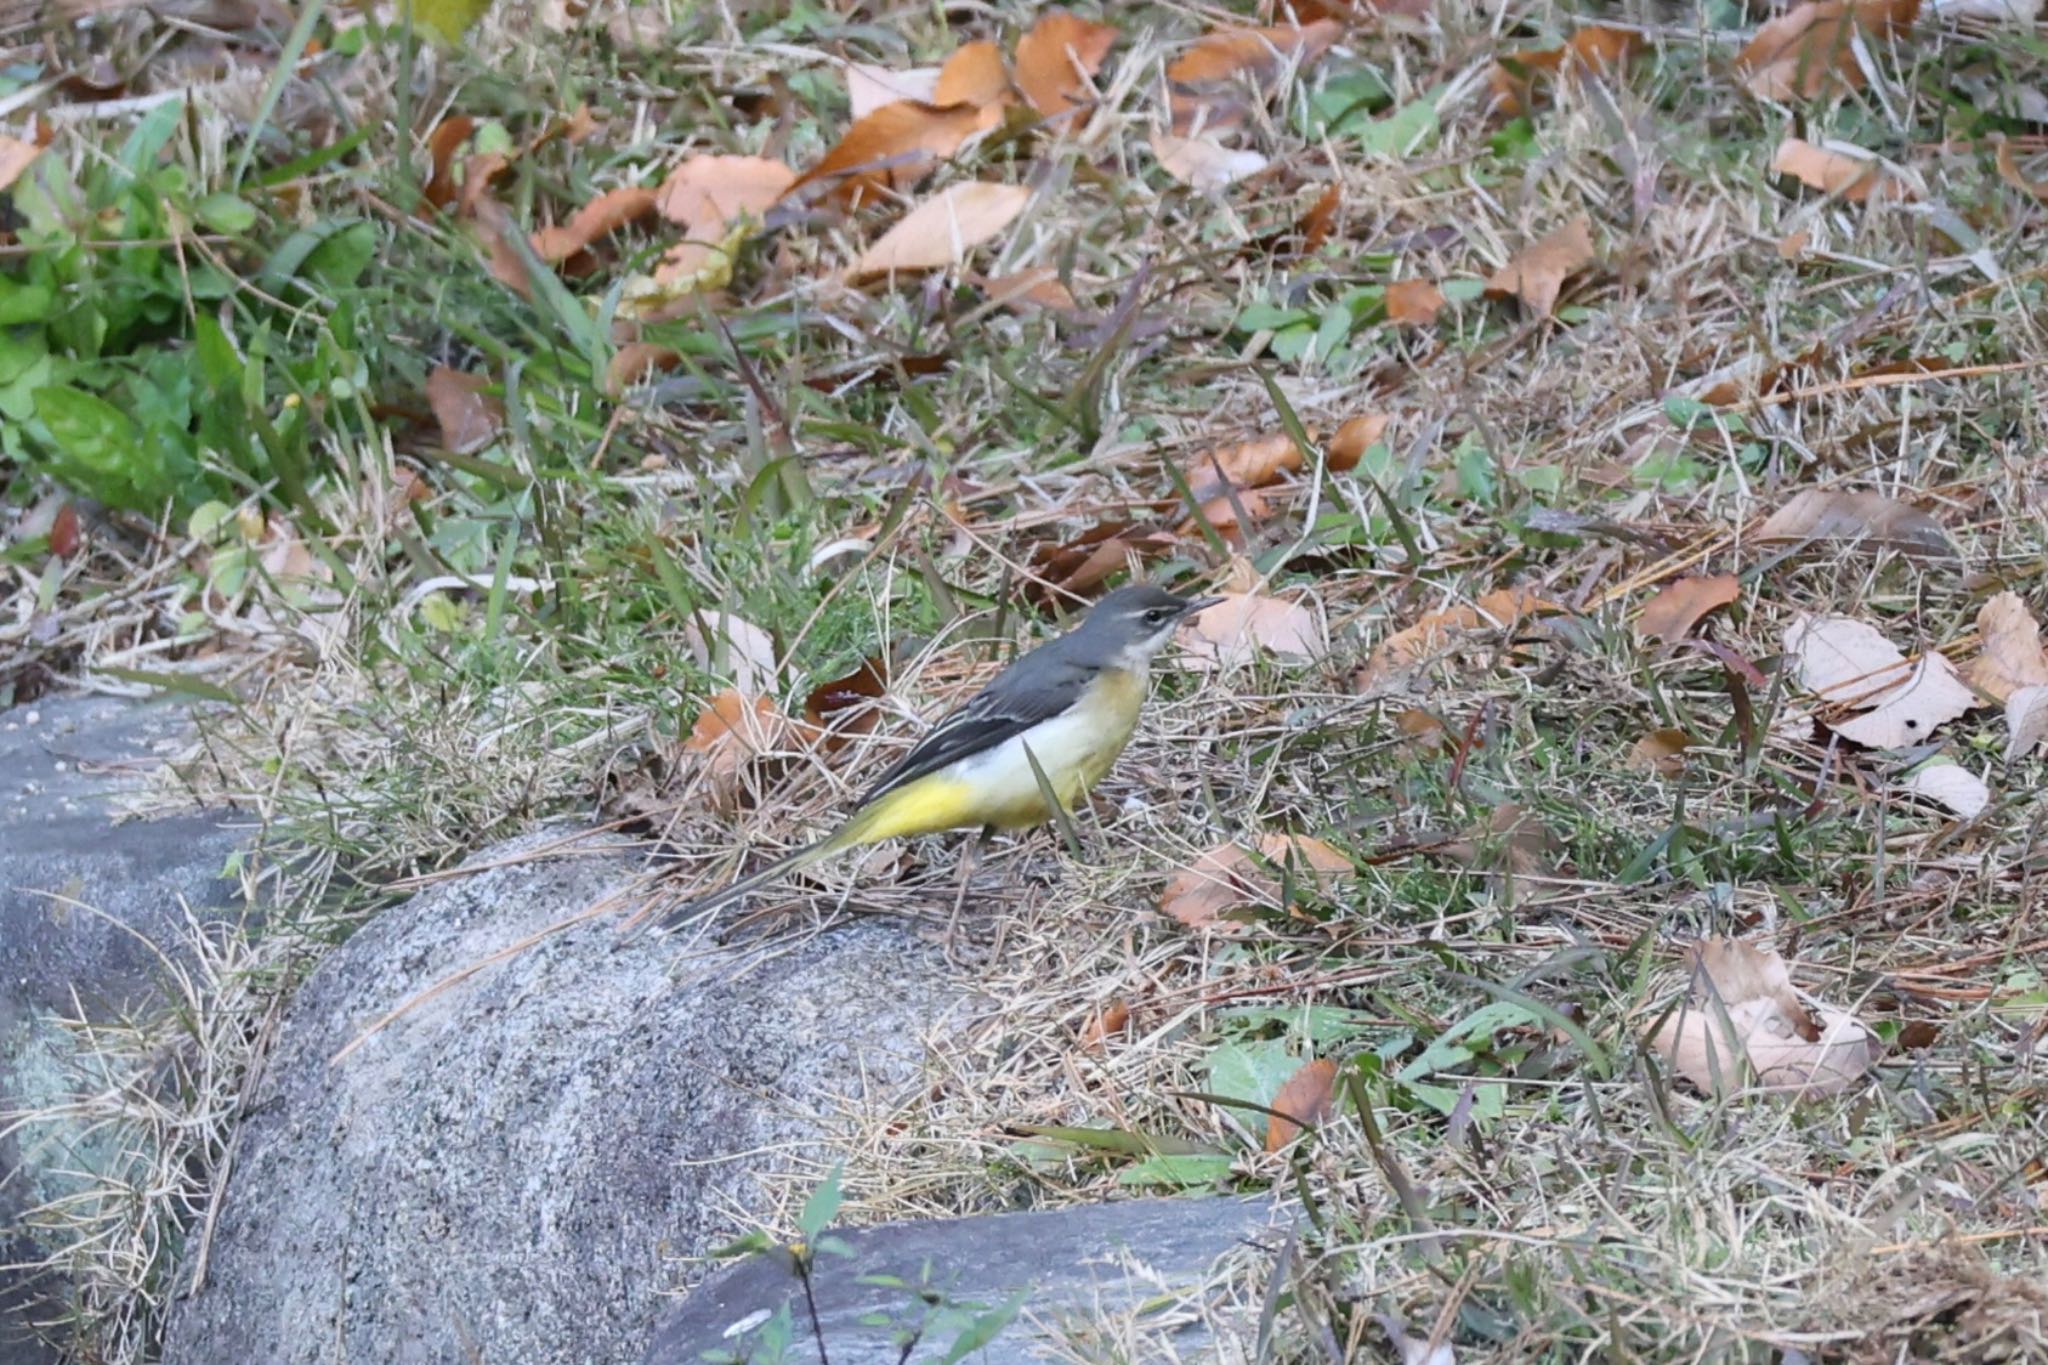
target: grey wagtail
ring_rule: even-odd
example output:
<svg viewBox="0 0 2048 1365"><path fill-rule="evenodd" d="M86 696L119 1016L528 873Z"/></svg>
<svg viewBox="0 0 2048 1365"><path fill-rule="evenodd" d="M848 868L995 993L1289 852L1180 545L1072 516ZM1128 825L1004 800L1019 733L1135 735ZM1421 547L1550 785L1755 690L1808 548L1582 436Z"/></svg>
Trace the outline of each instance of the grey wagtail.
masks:
<svg viewBox="0 0 2048 1365"><path fill-rule="evenodd" d="M846 849L896 838L956 829L1017 829L1055 818L1044 797L1046 787L1068 813L1106 775L1134 733L1147 688L1148 666L1182 621L1223 599L1186 599L1152 586L1136 585L1113 591L1093 608L1079 627L1015 660L978 693L945 718L870 788L848 818L830 835L664 916L664 928L717 909Z"/></svg>

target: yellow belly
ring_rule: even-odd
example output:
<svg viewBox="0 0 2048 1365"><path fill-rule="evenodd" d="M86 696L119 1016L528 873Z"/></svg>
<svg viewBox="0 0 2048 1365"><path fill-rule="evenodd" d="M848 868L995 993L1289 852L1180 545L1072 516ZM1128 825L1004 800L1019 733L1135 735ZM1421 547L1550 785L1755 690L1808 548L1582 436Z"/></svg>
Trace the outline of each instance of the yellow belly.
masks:
<svg viewBox="0 0 2048 1365"><path fill-rule="evenodd" d="M1143 675L1117 669L1100 675L1079 705L985 752L960 761L885 796L855 818L846 831L846 844L870 843L894 837L981 826L1021 829L1053 818L1026 752L1027 746L1062 806L1071 811L1108 774L1133 733L1146 690Z"/></svg>

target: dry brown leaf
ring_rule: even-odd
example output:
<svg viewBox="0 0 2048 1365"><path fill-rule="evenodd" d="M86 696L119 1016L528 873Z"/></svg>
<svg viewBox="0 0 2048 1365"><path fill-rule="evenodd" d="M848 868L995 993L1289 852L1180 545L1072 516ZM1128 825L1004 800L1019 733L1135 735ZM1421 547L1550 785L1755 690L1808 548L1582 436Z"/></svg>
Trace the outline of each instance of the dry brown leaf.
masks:
<svg viewBox="0 0 2048 1365"><path fill-rule="evenodd" d="M1674 728L1661 728L1645 734L1634 743L1627 757L1626 765L1630 770L1652 772L1664 778L1677 778L1685 769L1684 752L1696 743L1685 730Z"/></svg>
<svg viewBox="0 0 2048 1365"><path fill-rule="evenodd" d="M465 115L453 115L441 121L427 139L431 170L429 179L423 191L424 197L435 208L444 208L456 200L459 190L452 173L454 156L475 129L475 120ZM0 153L0 188L4 188L4 153Z"/></svg>
<svg viewBox="0 0 2048 1365"><path fill-rule="evenodd" d="M939 106L963 104L979 107L1008 104L1011 94L1011 82L1000 48L993 41L979 40L964 45L953 53L941 69L929 102Z"/></svg>
<svg viewBox="0 0 2048 1365"><path fill-rule="evenodd" d="M1058 266L1039 266L1027 268L1010 275L980 279L979 284L991 305L1009 306L1021 302L1054 312L1074 312L1079 306L1072 293L1061 280Z"/></svg>
<svg viewBox="0 0 2048 1365"><path fill-rule="evenodd" d="M1749 942L1717 938L1697 944L1690 952L1694 975L1687 999L1675 1005L1650 1041L1672 1066L1704 1093L1725 1095L1745 1088L1752 1075L1763 1092L1804 1098L1842 1093L1874 1067L1880 1051L1876 1036L1849 1013L1824 1006L1812 1010L1797 997L1783 959Z"/></svg>
<svg viewBox="0 0 2048 1365"><path fill-rule="evenodd" d="M1809 489L1797 495L1766 520L1755 538L1765 541L1830 541L1871 542L1914 554L1954 556L1957 549L1939 523L1930 515L1908 504L1874 492L1851 492Z"/></svg>
<svg viewBox="0 0 2048 1365"><path fill-rule="evenodd" d="M43 149L38 143L17 138L7 135L0 135L0 191L5 191L21 176L40 154Z"/></svg>
<svg viewBox="0 0 2048 1365"><path fill-rule="evenodd" d="M1487 281L1486 292L1490 298L1519 297L1531 311L1548 317L1567 279L1592 265L1596 259L1589 215L1580 214L1558 229L1517 253Z"/></svg>
<svg viewBox="0 0 2048 1365"><path fill-rule="evenodd" d="M736 616L715 611L698 611L684 625L684 639L692 659L699 668L716 676L729 678L736 689L750 695L760 695L773 687L777 677L776 649L771 635L765 629Z"/></svg>
<svg viewBox="0 0 2048 1365"><path fill-rule="evenodd" d="M2033 181L2024 174L2018 163L2011 142L2000 134L1996 139L1995 163L2000 177L2010 186L2043 202L2048 202L2048 181ZM4 157L0 157L0 189L5 187Z"/></svg>
<svg viewBox="0 0 2048 1365"><path fill-rule="evenodd" d="M505 410L501 399L487 392L493 383L487 376L468 373L444 365L435 367L426 381L427 398L440 428L442 447L456 454L469 454L490 444L505 425Z"/></svg>
<svg viewBox="0 0 2048 1365"><path fill-rule="evenodd" d="M1301 249L1304 254L1314 254L1328 241L1334 229L1338 212L1342 204L1342 183L1333 181L1321 193L1296 227L1302 239Z"/></svg>
<svg viewBox="0 0 2048 1365"><path fill-rule="evenodd" d="M1905 185L1888 175L1881 163L1871 157L1818 147L1799 138L1787 137L1778 147L1771 163L1772 173L1791 175L1808 186L1851 202L1863 202L1872 198L1893 199L1908 197Z"/></svg>
<svg viewBox="0 0 2048 1365"><path fill-rule="evenodd" d="M934 98L940 75L939 68L932 67L901 70L848 61L843 69L852 119L856 120L887 104L902 101L940 102Z"/></svg>
<svg viewBox="0 0 2048 1365"><path fill-rule="evenodd" d="M748 696L730 688L714 696L699 715L681 748L683 752L699 756L700 769L713 805L720 810L732 810L743 790L745 773L753 762L791 749L797 737L796 727L765 697Z"/></svg>
<svg viewBox="0 0 2048 1365"><path fill-rule="evenodd" d="M525 258L515 244L517 229L506 210L485 192L470 201L465 190L463 212L475 214L470 226L487 252L490 275L530 301L534 294L533 281Z"/></svg>
<svg viewBox="0 0 2048 1365"><path fill-rule="evenodd" d="M1261 866L1251 853L1237 843L1225 843L1203 852L1185 869L1170 879L1160 899L1160 910L1191 928L1213 925L1230 912L1247 905L1278 906L1284 890L1278 878ZM1294 878L1304 878L1320 892L1331 882L1354 876L1357 870L1349 858L1322 840L1300 835L1268 834L1258 839L1261 858Z"/></svg>
<svg viewBox="0 0 2048 1365"><path fill-rule="evenodd" d="M1938 804L1967 819L1980 815L1990 804L1991 792L1981 778L1956 762L1937 762L1924 765L1913 772L1899 787L1905 793Z"/></svg>
<svg viewBox="0 0 2048 1365"><path fill-rule="evenodd" d="M1181 136L1197 130L1228 130L1244 122L1246 85L1260 102L1270 98L1287 72L1309 66L1341 36L1342 26L1333 20L1323 18L1305 25L1220 30L1204 36L1165 69L1171 88L1172 132Z"/></svg>
<svg viewBox="0 0 2048 1365"><path fill-rule="evenodd" d="M1250 663L1260 652L1267 651L1290 660L1316 660L1328 655L1328 643L1320 614L1305 600L1277 598L1249 592L1226 592L1218 604L1209 608L1180 628L1186 660L1194 667L1239 667Z"/></svg>
<svg viewBox="0 0 2048 1365"><path fill-rule="evenodd" d="M928 172L936 162L954 154L969 139L999 126L1003 116L1000 106L979 107L967 104L943 106L907 100L882 106L854 122L819 163L790 183L784 197L816 186L816 196L850 209L883 197L888 190L908 187Z"/></svg>
<svg viewBox="0 0 2048 1365"><path fill-rule="evenodd" d="M1315 1127L1327 1118L1332 1108L1337 1069L1332 1059L1320 1058L1306 1062L1282 1084L1269 1107L1276 1112L1269 1117L1264 1150L1276 1153L1291 1143L1304 1127Z"/></svg>
<svg viewBox="0 0 2048 1365"><path fill-rule="evenodd" d="M2036 685L2016 689L2006 701L2006 717L2009 735L2004 757L2008 763L2030 756L2048 739L2048 685Z"/></svg>
<svg viewBox="0 0 2048 1365"><path fill-rule="evenodd" d="M674 370L681 362L681 354L673 348L649 342L631 342L619 347L608 363L602 387L607 396L616 399L652 373L664 373Z"/></svg>
<svg viewBox="0 0 2048 1365"><path fill-rule="evenodd" d="M851 282L894 273L950 268L959 265L973 248L995 237L1019 215L1033 194L1028 186L975 182L957 183L921 203L868 248L847 274Z"/></svg>
<svg viewBox="0 0 2048 1365"><path fill-rule="evenodd" d="M1342 423L1325 448L1324 456L1328 468L1341 472L1355 468L1368 450L1380 441L1391 419L1387 414L1373 413L1351 418Z"/></svg>
<svg viewBox="0 0 2048 1365"><path fill-rule="evenodd" d="M1492 591L1470 605L1462 604L1428 614L1380 643L1356 681L1361 690L1394 683L1415 673L1457 645L1467 635L1491 631L1513 631L1525 616L1562 613L1562 606L1519 588Z"/></svg>
<svg viewBox="0 0 2048 1365"><path fill-rule="evenodd" d="M2020 688L2048 684L2048 651L2043 648L2039 626L2024 600L2015 593L2005 590L1987 601L1977 615L1977 627L1982 649L1965 674L1968 682L1995 701L2004 703Z"/></svg>
<svg viewBox="0 0 2048 1365"><path fill-rule="evenodd" d="M1408 280L1388 284L1385 293L1385 306L1388 320L1396 325L1425 326L1431 324L1447 302L1438 286L1427 280Z"/></svg>
<svg viewBox="0 0 2048 1365"><path fill-rule="evenodd" d="M1488 873L1503 873L1510 882L1517 878L1557 876L1562 850L1553 834L1534 813L1514 801L1495 806L1482 826L1475 828L1467 837L1439 845L1433 853L1458 865Z"/></svg>
<svg viewBox="0 0 2048 1365"><path fill-rule="evenodd" d="M1881 47L1887 37L1910 26L1917 16L1920 0L1808 0L1762 26L1736 59L1736 68L1746 88L1758 98L1785 101L1816 98L1838 83L1851 90L1862 88L1867 80L1855 51L1858 42Z"/></svg>
<svg viewBox="0 0 2048 1365"><path fill-rule="evenodd" d="M1533 77L1561 73L1576 77L1620 71L1642 46L1642 36L1632 31L1598 25L1577 30L1563 47L1551 49L1525 49L1507 54L1505 60L1494 65L1489 78L1497 110L1510 117L1527 112L1532 103ZM1526 77L1511 68L1509 62L1528 73Z"/></svg>
<svg viewBox="0 0 2048 1365"><path fill-rule="evenodd" d="M1212 136L1183 137L1154 128L1150 135L1150 145L1159 163L1177 181L1203 193L1216 191L1263 171L1269 163L1263 154L1254 150L1229 148Z"/></svg>
<svg viewBox="0 0 2048 1365"><path fill-rule="evenodd" d="M1734 575L1716 575L1707 577L1686 577L1668 584L1646 605L1637 624L1638 635L1646 639L1656 639L1671 645L1684 638L1703 617L1740 599L1740 582Z"/></svg>
<svg viewBox="0 0 2048 1365"><path fill-rule="evenodd" d="M587 250L598 240L655 212L657 204L657 192L639 187L628 187L604 192L578 210L566 224L543 228L531 238L535 253L544 261L554 265L565 262Z"/></svg>
<svg viewBox="0 0 2048 1365"><path fill-rule="evenodd" d="M1119 998L1109 1002L1091 1014L1078 1039L1079 1044L1085 1051L1105 1051L1109 1037L1126 1032L1132 1013L1127 1002Z"/></svg>
<svg viewBox="0 0 2048 1365"><path fill-rule="evenodd" d="M1203 451L1192 459L1184 475L1198 500L1213 498L1225 490L1262 487L1277 480L1282 474L1297 472L1302 468L1300 451L1292 437L1282 431Z"/></svg>
<svg viewBox="0 0 2048 1365"><path fill-rule="evenodd" d="M663 217L703 236L720 236L725 226L745 213L759 215L783 196L797 177L782 161L761 157L700 155L684 160L666 180L659 193L658 207Z"/></svg>
<svg viewBox="0 0 2048 1365"><path fill-rule="evenodd" d="M1930 650L1915 665L1873 628L1850 617L1801 617L1786 634L1786 649L1797 664L1802 685L1826 701L1864 713L1829 725L1841 737L1874 748L1897 748L1928 741L1935 729L1979 704L1945 656Z"/></svg>
<svg viewBox="0 0 2048 1365"><path fill-rule="evenodd" d="M1118 37L1117 29L1056 10L1043 14L1017 42L1015 81L1031 108L1048 121L1080 105L1089 95L1089 83Z"/></svg>

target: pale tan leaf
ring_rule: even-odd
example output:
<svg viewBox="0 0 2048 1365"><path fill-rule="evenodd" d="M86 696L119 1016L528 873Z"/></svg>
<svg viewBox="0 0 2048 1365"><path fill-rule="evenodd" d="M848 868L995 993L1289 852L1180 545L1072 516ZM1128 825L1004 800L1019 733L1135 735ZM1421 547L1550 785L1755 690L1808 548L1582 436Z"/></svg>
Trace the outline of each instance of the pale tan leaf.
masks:
<svg viewBox="0 0 2048 1365"><path fill-rule="evenodd" d="M1690 954L1693 976L1687 998L1674 1006L1650 1042L1673 1067L1703 1092L1725 1096L1748 1088L1752 1079L1762 1092L1804 1099L1841 1093L1859 1081L1875 1064L1880 1050L1875 1034L1850 1014L1830 1007L1810 1008L1797 996L1782 958L1749 942L1717 938L1695 945Z"/></svg>
<svg viewBox="0 0 2048 1365"><path fill-rule="evenodd" d="M714 238L721 235L728 224L743 215L761 215L787 192L796 178L795 172L778 159L746 156L696 155L685 160L670 174L659 192L658 209L665 218L690 230L695 235Z"/></svg>
<svg viewBox="0 0 2048 1365"><path fill-rule="evenodd" d="M778 673L774 640L766 630L737 616L715 611L698 611L685 623L684 638L694 662L704 671L730 680L739 691L757 696L774 687Z"/></svg>
<svg viewBox="0 0 2048 1365"><path fill-rule="evenodd" d="M1923 765L1910 774L1900 787L1907 794L1936 803L1967 819L1982 813L1990 805L1991 794L1984 780L1958 763L1944 761Z"/></svg>
<svg viewBox="0 0 2048 1365"><path fill-rule="evenodd" d="M1825 540L1872 543L1915 554L1952 557L1957 550L1944 529L1932 516L1904 502L1873 492L1854 492L1811 489L1801 492L1768 518L1757 534L1758 540L1803 542Z"/></svg>
<svg viewBox="0 0 2048 1365"><path fill-rule="evenodd" d="M902 71L856 62L847 62L843 69L852 118L858 119L885 105L899 101L937 102L934 97L941 70L935 67L917 68Z"/></svg>
<svg viewBox="0 0 2048 1365"><path fill-rule="evenodd" d="M620 398L627 390L653 373L665 373L679 366L683 357L673 348L643 341L627 343L616 350L607 365L602 388L608 397Z"/></svg>
<svg viewBox="0 0 2048 1365"><path fill-rule="evenodd" d="M2030 178L2022 171L2010 141L2001 135L1996 137L1995 165L2000 176L2009 186L2048 204L2048 181L2036 181ZM0 188L5 188L4 170L0 170Z"/></svg>
<svg viewBox="0 0 2048 1365"><path fill-rule="evenodd" d="M993 238L1020 215L1033 193L1028 186L968 182L953 185L917 206L864 252L847 276L856 281L892 273L948 268L959 265L973 248Z"/></svg>
<svg viewBox="0 0 2048 1365"><path fill-rule="evenodd" d="M604 192L575 212L567 223L543 228L532 235L532 245L537 255L545 262L556 264L567 261L591 247L598 240L655 212L658 197L654 191L639 187L627 187Z"/></svg>
<svg viewBox="0 0 2048 1365"><path fill-rule="evenodd" d="M2048 683L2048 651L2043 648L2039 626L2023 598L2008 590L1989 599L1976 616L1981 646L1980 654L1970 665L1965 676L1972 685L1996 701L2005 702L2019 689Z"/></svg>
<svg viewBox="0 0 2048 1365"><path fill-rule="evenodd" d="M1190 865L1170 879L1158 903L1161 911L1188 927L1204 927L1215 924L1222 916L1246 903L1247 895L1238 878L1254 868L1249 854L1236 843L1227 843L1205 851Z"/></svg>
<svg viewBox="0 0 2048 1365"><path fill-rule="evenodd" d="M1786 647L1797 663L1802 684L1824 700L1864 712L1849 719L1830 722L1830 728L1843 737L1872 748L1898 748L1927 741L1935 729L1978 705L1975 697L1943 654L1930 651L1914 664L1872 627L1848 617L1803 617L1787 632Z"/></svg>
<svg viewBox="0 0 2048 1365"><path fill-rule="evenodd" d="M957 152L967 141L1000 125L1003 115L1000 105L978 106L966 104L942 106L914 101L900 101L879 107L856 121L818 163L790 184L786 195L818 185L817 197L850 209L883 198L888 190L905 188L924 176L936 162Z"/></svg>
<svg viewBox="0 0 2048 1365"><path fill-rule="evenodd" d="M1380 643L1356 681L1362 691L1402 683L1432 662L1450 652L1468 636L1493 631L1512 631L1525 616L1560 613L1565 608L1520 588L1491 591L1473 604L1460 604L1428 614Z"/></svg>
<svg viewBox="0 0 2048 1365"><path fill-rule="evenodd" d="M1703 616L1740 599L1741 591L1739 580L1734 575L1716 575L1708 577L1691 577L1679 579L1665 586L1645 607L1637 624L1638 633L1645 638L1674 643L1687 636Z"/></svg>
<svg viewBox="0 0 2048 1365"><path fill-rule="evenodd" d="M1269 1117L1265 1146L1267 1152L1277 1152L1291 1143L1304 1127L1314 1127L1328 1117L1333 1104L1337 1067L1333 1059L1319 1058L1305 1063L1283 1083L1269 1107L1276 1112Z"/></svg>
<svg viewBox="0 0 2048 1365"><path fill-rule="evenodd" d="M1253 150L1228 148L1212 136L1181 137L1155 128L1150 135L1151 147L1161 166L1177 181L1199 191L1213 192L1264 170L1269 162L1263 154Z"/></svg>
<svg viewBox="0 0 2048 1365"><path fill-rule="evenodd" d="M44 149L36 143L5 135L0 135L0 191L5 191L20 177Z"/></svg>
<svg viewBox="0 0 2048 1365"><path fill-rule="evenodd" d="M1911 197L1907 187L1896 178L1887 174L1882 164L1867 154L1852 154L1843 150L1818 147L1801 139L1788 137L1778 146L1771 163L1772 173L1790 175L1810 187L1852 202L1863 202L1872 198L1895 199Z"/></svg>
<svg viewBox="0 0 2048 1365"><path fill-rule="evenodd" d="M1089 94L1089 83L1118 37L1117 29L1056 10L1043 14L1017 42L1015 54L1015 81L1032 109L1050 121L1078 106Z"/></svg>
<svg viewBox="0 0 2048 1365"><path fill-rule="evenodd" d="M2048 737L2048 684L2019 688L2006 701L2006 715L2009 737L2005 752L2007 763L2030 756L2037 751Z"/></svg>
<svg viewBox="0 0 2048 1365"><path fill-rule="evenodd" d="M443 448L457 454L469 454L489 445L504 427L506 415L502 400L488 391L493 385L488 376L468 373L443 365L431 370L426 385L427 397L440 429Z"/></svg>
<svg viewBox="0 0 2048 1365"><path fill-rule="evenodd" d="M1489 298L1519 297L1527 308L1538 315L1549 316L1566 281L1593 264L1596 259L1589 214L1578 214L1566 224L1517 253L1488 280L1485 290Z"/></svg>
<svg viewBox="0 0 2048 1365"><path fill-rule="evenodd" d="M1303 599L1284 599L1251 593L1229 591L1218 605L1209 608L1183 626L1180 634L1188 663L1198 667L1242 667L1265 651L1289 660L1317 660L1328 654L1328 641L1319 611Z"/></svg>

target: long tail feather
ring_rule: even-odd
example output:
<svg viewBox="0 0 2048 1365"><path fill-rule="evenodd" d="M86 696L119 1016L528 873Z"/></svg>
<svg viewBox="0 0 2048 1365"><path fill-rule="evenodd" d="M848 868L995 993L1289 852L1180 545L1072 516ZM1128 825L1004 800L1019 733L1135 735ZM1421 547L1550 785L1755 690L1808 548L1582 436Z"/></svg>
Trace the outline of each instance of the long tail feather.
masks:
<svg viewBox="0 0 2048 1365"><path fill-rule="evenodd" d="M794 852L715 891L688 901L664 915L659 927L664 930L673 930L685 922L713 913L795 873L841 851L852 843L848 829L843 828L828 837Z"/></svg>

